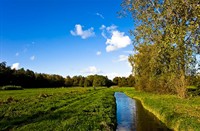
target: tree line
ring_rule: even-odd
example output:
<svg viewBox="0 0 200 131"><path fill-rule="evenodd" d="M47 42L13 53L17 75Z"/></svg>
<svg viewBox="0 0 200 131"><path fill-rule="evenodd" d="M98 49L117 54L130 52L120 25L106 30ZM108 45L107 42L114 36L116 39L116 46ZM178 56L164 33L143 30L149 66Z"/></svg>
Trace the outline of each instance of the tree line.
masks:
<svg viewBox="0 0 200 131"><path fill-rule="evenodd" d="M36 73L28 69L26 70L23 68L16 70L6 65L6 62L2 62L1 64L0 62L0 86L10 85L21 86L24 88L33 88L62 87L109 87L114 85L117 86L128 86L133 87L134 85L134 77L130 76L126 78L127 77L117 77L113 79L113 81L109 79L108 78L107 76L99 75L90 75L86 77L82 76L74 76L72 77L68 76L65 78L59 75L57 75L53 74L53 75L41 73Z"/></svg>
<svg viewBox="0 0 200 131"><path fill-rule="evenodd" d="M187 93L187 86L191 84L191 81L197 81L194 79L200 80L199 77L200 63L197 58L200 53L200 1L196 0L142 0L144 1L136 0L124 0L122 4L123 9L122 14L130 14L133 18L135 25L135 30L130 32L135 38L134 42L134 46L135 54L129 56L129 61L132 66L133 72L135 75L136 83L135 87L139 90L151 92L164 93L176 94L182 97L186 97Z"/></svg>

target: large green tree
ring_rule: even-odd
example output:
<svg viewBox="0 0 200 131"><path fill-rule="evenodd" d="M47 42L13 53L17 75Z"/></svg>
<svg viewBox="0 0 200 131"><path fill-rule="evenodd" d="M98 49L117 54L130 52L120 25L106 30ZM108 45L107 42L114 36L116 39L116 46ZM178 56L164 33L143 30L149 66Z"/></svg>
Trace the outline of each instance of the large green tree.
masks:
<svg viewBox="0 0 200 131"><path fill-rule="evenodd" d="M199 24L200 24L200 0L126 0L122 3L123 11L125 12L129 12L132 16L136 24L134 25L136 26L135 30L130 32L135 36L135 40L134 44L137 54L128 58L133 68L133 72L134 72L137 83L137 87L142 90L162 92L173 93L177 93L179 96L184 97L186 96L186 76L190 74L190 69L197 64L198 64L194 56L200 53L200 46L199 42L200 30Z"/></svg>

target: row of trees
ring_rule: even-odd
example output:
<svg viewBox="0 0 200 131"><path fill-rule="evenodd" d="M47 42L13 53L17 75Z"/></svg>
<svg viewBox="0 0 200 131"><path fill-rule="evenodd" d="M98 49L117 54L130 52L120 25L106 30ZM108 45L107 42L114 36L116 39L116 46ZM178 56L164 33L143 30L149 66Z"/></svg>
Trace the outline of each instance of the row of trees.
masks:
<svg viewBox="0 0 200 131"><path fill-rule="evenodd" d="M130 76L130 77L127 78L123 77L124 78L116 77L114 80L114 82L110 80L105 76L99 75L90 75L86 77L80 76L74 76L72 77L68 76L65 78L59 75L51 75L47 74L35 73L33 71L29 70L25 70L22 68L18 70L12 69L8 66L7 67L5 62L1 62L3 63L0 63L0 86L8 85L12 85L21 86L25 88L29 88L48 87L93 87L91 86L98 87L100 86L109 87L113 85L126 86L132 86L135 84L131 84L130 80L134 80L134 78Z"/></svg>
<svg viewBox="0 0 200 131"><path fill-rule="evenodd" d="M8 66L7 67L5 62L1 62L3 63L0 63L0 86L7 85L14 85L19 86L32 88L35 87L49 87L64 86L65 80L62 76L56 75L51 75L38 73L34 73L33 71L26 69L28 70L25 70L22 68L18 70L12 69Z"/></svg>
<svg viewBox="0 0 200 131"><path fill-rule="evenodd" d="M86 77L80 76L75 76L71 78L70 76L67 76L65 80L65 86L70 87L92 87L90 86L97 87L104 86L109 87L113 85L112 81L107 78L106 76L98 75L90 75Z"/></svg>
<svg viewBox="0 0 200 131"><path fill-rule="evenodd" d="M193 76L193 78L198 77L198 71L200 64L196 56L200 54L200 14L200 1L196 0L130 0L124 0L123 4L122 2L123 11L131 13L134 20L136 29L130 33L135 36L134 47L136 54L130 56L128 61L132 64L133 73L135 74L136 84L136 88L140 90L153 92L178 94L179 96L184 97L186 96L187 92L186 86L188 85L187 77Z"/></svg>
<svg viewBox="0 0 200 131"><path fill-rule="evenodd" d="M115 77L113 80L113 84L119 87L134 87L135 85L135 77L131 75L128 77Z"/></svg>

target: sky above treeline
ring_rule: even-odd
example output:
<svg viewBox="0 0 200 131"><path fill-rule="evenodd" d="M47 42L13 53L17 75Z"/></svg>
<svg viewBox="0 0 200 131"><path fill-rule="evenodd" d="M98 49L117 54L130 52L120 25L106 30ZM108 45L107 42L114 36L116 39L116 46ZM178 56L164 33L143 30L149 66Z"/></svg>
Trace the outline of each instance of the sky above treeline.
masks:
<svg viewBox="0 0 200 131"><path fill-rule="evenodd" d="M117 76L127 76L131 74L131 68L127 59L130 53L131 54L133 49L132 38L128 32L134 28L133 20L129 17L119 18L118 12L122 9L120 5L123 0L0 0L0 62L7 61L7 65L17 69L21 68L33 70L35 72L39 73L58 74L65 77L68 76L81 75L85 76L93 74L106 75L111 79Z"/></svg>

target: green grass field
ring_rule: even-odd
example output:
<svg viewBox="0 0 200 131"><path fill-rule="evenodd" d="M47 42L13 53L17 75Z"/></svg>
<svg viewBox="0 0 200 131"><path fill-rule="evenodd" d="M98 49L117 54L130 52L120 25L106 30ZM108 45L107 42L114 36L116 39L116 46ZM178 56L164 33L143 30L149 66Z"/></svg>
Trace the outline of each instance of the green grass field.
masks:
<svg viewBox="0 0 200 131"><path fill-rule="evenodd" d="M18 91L1 91L0 94L1 98L0 113L0 130L38 130L42 131L47 130L106 130L111 130L115 129L115 104L114 91L110 89L102 88L95 90L91 88L59 88L57 89L30 89Z"/></svg>
<svg viewBox="0 0 200 131"><path fill-rule="evenodd" d="M23 131L32 130L42 131L45 130L84 130L115 130L116 126L116 107L115 103L114 92L122 92L126 93L130 97L138 99L142 102L143 106L154 114L170 128L176 130L188 130L195 131L200 130L200 97L198 96L185 99L178 98L177 96L171 95L162 95L147 93L136 91L132 88L98 88L95 90L92 88L46 88L44 89L30 89L7 91L0 91L0 130L25 130Z"/></svg>

